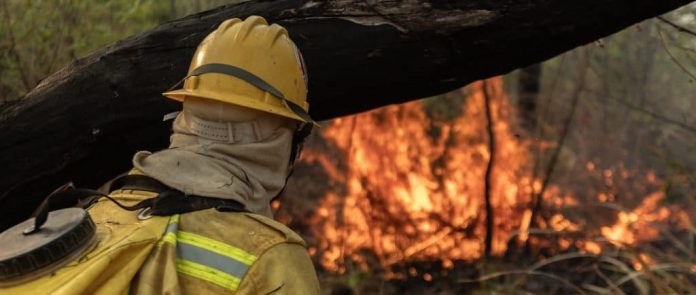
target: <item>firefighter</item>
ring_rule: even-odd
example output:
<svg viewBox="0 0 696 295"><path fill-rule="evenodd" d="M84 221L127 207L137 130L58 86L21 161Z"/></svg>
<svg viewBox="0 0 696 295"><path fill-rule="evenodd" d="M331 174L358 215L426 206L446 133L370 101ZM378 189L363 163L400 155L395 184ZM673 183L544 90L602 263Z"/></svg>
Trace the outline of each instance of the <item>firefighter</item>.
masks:
<svg viewBox="0 0 696 295"><path fill-rule="evenodd" d="M319 290L316 274L302 239L290 229L272 219L271 201L283 191L304 138L316 123L308 116L307 77L301 55L284 28L276 24L269 25L262 17L252 16L244 20L228 19L201 42L194 55L182 88L165 92L164 96L183 102L183 109L174 120L170 148L153 153L144 151L136 153L133 159L134 168L126 175L112 182L109 194L90 203L82 225L95 228L92 234L87 234L72 253L43 267L34 253L30 263L22 264L18 258L12 263L0 264L0 294L259 294L317 294ZM12 240L37 239L60 230L46 230L61 222L61 215L55 211L27 221L35 225ZM88 194L83 190L67 190L68 194ZM25 274L33 266L37 271Z"/></svg>

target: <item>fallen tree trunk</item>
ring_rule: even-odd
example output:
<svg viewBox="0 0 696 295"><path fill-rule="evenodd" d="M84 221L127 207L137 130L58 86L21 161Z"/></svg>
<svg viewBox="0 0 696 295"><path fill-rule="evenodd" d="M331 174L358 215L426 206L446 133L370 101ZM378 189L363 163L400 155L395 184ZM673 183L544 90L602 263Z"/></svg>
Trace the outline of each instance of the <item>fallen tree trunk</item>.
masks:
<svg viewBox="0 0 696 295"><path fill-rule="evenodd" d="M17 103L0 111L0 161L5 167L0 183L0 230L24 218L51 189L71 179L79 185L93 187L130 167L130 157L137 150L156 150L167 146L170 126L161 120L163 114L176 110L179 106L162 98L160 93L185 75L190 58L198 43L224 19L258 14L286 26L305 56L310 79L311 115L321 120L446 92L476 80L505 73L516 68L547 59L568 50L612 33L644 19L675 9L692 0L596 0L574 1L553 0L539 1L504 0L486 1L353 1L349 0L317 1L284 0L280 1L251 1L215 9L166 23L154 29L113 44L73 63L47 78Z"/></svg>

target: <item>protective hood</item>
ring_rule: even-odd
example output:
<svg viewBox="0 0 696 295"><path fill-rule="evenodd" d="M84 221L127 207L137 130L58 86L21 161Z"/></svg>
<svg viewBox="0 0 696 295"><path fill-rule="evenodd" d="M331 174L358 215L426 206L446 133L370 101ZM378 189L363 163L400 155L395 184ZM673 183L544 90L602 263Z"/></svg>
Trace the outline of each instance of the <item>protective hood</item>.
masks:
<svg viewBox="0 0 696 295"><path fill-rule="evenodd" d="M186 99L184 109L174 120L170 148L154 153L143 151L136 153L133 159L134 166L150 176L187 194L236 200L246 206L252 212L272 217L270 202L283 188L288 174L288 166L293 134L291 120L258 111L200 99ZM243 119L243 121L232 121L231 117Z"/></svg>

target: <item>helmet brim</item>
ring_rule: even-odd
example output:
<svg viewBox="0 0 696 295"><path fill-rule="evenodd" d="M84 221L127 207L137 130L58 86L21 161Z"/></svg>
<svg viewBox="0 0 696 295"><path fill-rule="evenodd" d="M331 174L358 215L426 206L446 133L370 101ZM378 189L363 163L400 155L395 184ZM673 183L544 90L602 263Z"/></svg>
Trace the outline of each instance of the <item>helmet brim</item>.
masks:
<svg viewBox="0 0 696 295"><path fill-rule="evenodd" d="M183 102L188 97L196 97L214 100L249 108L256 110L281 116L305 123L310 123L317 127L321 127L316 121L308 121L302 118L287 108L268 104L240 95L231 94L221 95L220 94L200 89L193 90L181 89L177 90L169 91L162 94L166 97L178 101Z"/></svg>

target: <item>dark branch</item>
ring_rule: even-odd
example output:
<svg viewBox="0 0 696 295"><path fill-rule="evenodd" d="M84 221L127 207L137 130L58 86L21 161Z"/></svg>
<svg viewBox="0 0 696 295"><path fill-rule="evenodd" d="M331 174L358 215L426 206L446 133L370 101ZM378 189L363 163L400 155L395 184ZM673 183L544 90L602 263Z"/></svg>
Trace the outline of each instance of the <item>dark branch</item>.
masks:
<svg viewBox="0 0 696 295"><path fill-rule="evenodd" d="M492 183L493 170L495 162L496 140L494 130L494 123L491 112L490 102L491 98L486 80L483 80L482 85L483 98L487 123L488 146L489 152L489 157L485 171L484 186L484 195L486 218L486 233L484 243L484 249L485 257L490 257L492 250L492 243L494 232L494 213L491 201L491 196L490 194Z"/></svg>
<svg viewBox="0 0 696 295"><path fill-rule="evenodd" d="M673 27L679 31L679 32L683 32L694 36L696 37L696 32L682 26L676 24L668 20L661 16L658 16L657 19Z"/></svg>
<svg viewBox="0 0 696 295"><path fill-rule="evenodd" d="M561 152L565 144L566 139L569 133L576 112L576 108L585 86L587 74L589 68L591 52L585 49L584 64L580 70L578 83L573 91L571 103L568 113L563 123L557 144L552 153L549 162L546 167L543 177L544 177L540 190L536 192L532 201L531 216L530 220L531 224L530 228L538 226L537 225L536 219L543 206L543 196L552 178L558 160ZM528 252L530 245L529 240L525 240L525 248Z"/></svg>
<svg viewBox="0 0 696 295"><path fill-rule="evenodd" d="M192 54L199 42L223 20L233 17L245 17L255 14L285 26L305 56L309 74L310 113L317 119L327 119L442 93L481 79L505 73L516 68L539 62L622 29L635 23L677 8L693 0L594 0L574 1L558 0L536 1L529 0L397 1L321 1L297 0L262 1L258 0L222 7L176 20L109 46L75 62L45 79L19 102L0 111L0 160L5 171L0 181L0 213L12 212L0 221L0 229L19 220L48 192L71 179L79 186L93 187L129 168L131 155L138 150L158 150L167 145L170 126L161 122L162 115L176 110L179 106L162 98L160 93L185 75Z"/></svg>

